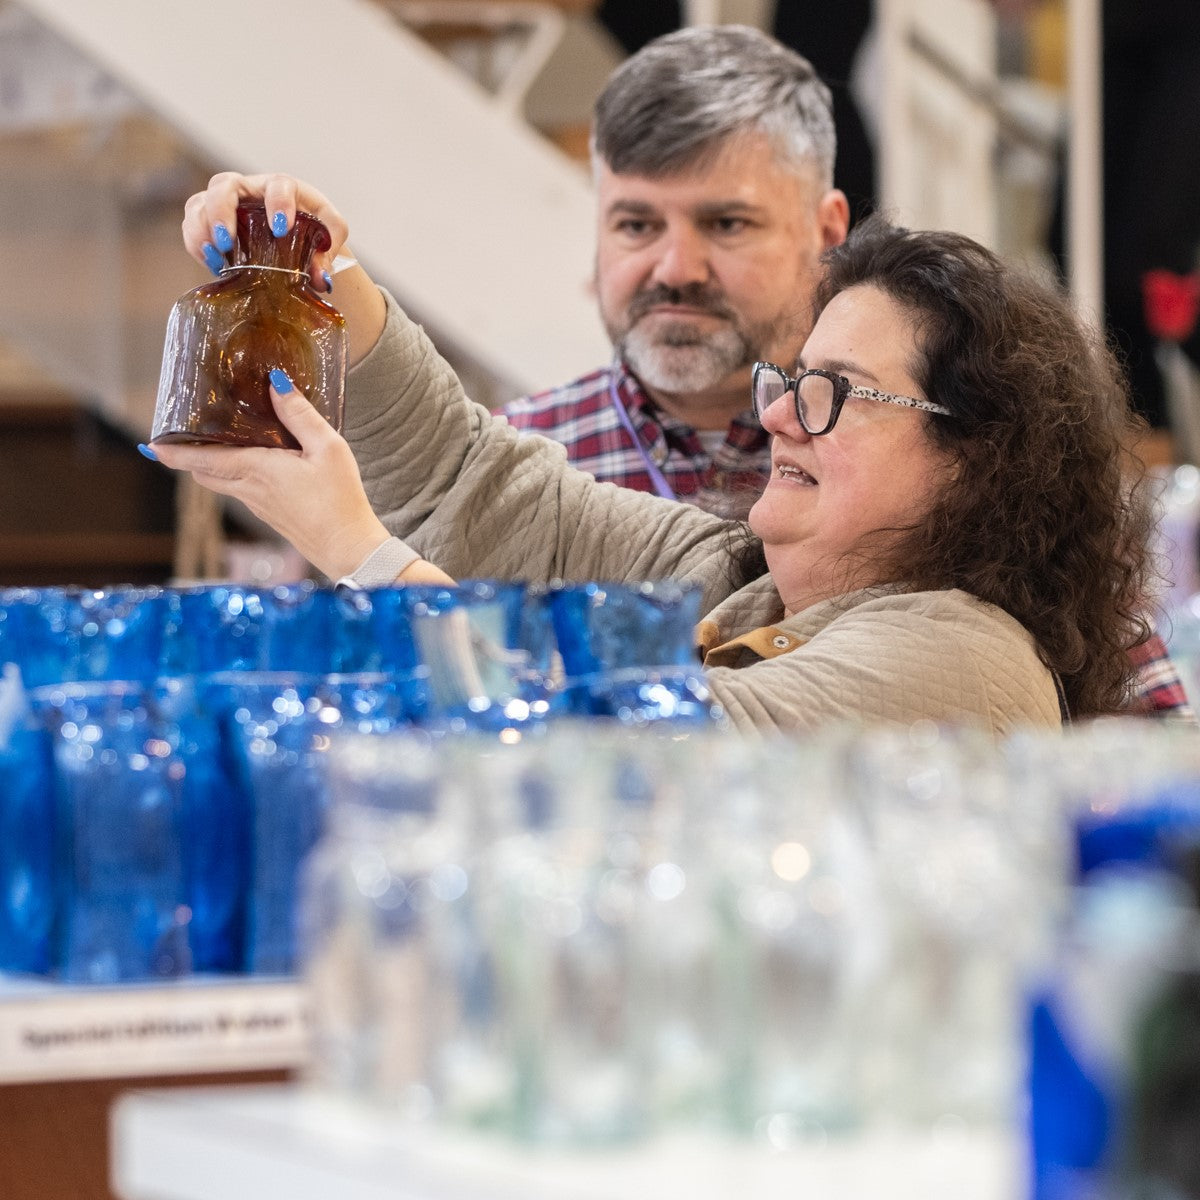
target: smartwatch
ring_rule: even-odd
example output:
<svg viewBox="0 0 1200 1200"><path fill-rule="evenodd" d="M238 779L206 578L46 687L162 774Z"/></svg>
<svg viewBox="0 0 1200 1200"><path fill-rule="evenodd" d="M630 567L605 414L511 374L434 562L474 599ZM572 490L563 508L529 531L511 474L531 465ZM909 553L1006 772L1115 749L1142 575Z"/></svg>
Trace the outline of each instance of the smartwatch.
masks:
<svg viewBox="0 0 1200 1200"><path fill-rule="evenodd" d="M398 537L391 537L365 558L353 572L338 579L335 587L359 590L390 585L395 583L401 572L420 558L419 554Z"/></svg>

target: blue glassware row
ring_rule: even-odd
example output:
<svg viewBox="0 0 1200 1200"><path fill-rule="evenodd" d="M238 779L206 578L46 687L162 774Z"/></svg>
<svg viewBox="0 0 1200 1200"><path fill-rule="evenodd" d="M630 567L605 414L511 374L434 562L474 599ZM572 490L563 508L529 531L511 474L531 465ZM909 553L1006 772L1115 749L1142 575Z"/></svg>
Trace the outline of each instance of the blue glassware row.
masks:
<svg viewBox="0 0 1200 1200"><path fill-rule="evenodd" d="M693 631L699 615L699 590L670 582L618 585L592 583L538 588L522 584L472 581L457 587L411 586L354 591L301 583L264 588L223 584L181 588L15 588L0 591L0 661L18 664L26 688L64 682L120 679L149 682L160 676L202 675L218 671L291 670L320 674L412 669L423 663L435 667L434 688L444 696L503 691L515 676L526 682L547 676L557 648L567 679L590 678L599 671L695 665Z"/></svg>
<svg viewBox="0 0 1200 1200"><path fill-rule="evenodd" d="M177 977L192 971L287 973L293 968L293 914L297 866L320 834L327 801L325 753L339 730L378 734L411 724L423 709L423 678L409 674L309 676L266 673L225 673L203 680L165 679L153 688L122 682L55 685L30 692L30 711L0 751L0 970L51 974L74 983Z"/></svg>
<svg viewBox="0 0 1200 1200"><path fill-rule="evenodd" d="M195 589L15 590L0 594L0 659L16 663L29 687L29 712L14 721L11 703L0 703L0 970L48 973L81 983L168 977L194 970L278 973L292 970L296 869L319 833L326 802L324 752L337 729L382 733L400 726L492 732L564 716L607 717L632 725L719 719L690 649L699 593L676 585L584 585L544 589L473 582L456 588L394 588L343 594L309 584L262 590L221 586ZM554 648L563 668L549 677Z"/></svg>

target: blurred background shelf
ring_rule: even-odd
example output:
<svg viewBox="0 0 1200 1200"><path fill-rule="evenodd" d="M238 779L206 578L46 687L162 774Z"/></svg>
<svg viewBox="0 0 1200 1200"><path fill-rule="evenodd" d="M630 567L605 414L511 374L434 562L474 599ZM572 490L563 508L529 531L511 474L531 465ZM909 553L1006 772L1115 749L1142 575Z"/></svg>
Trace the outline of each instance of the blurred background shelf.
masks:
<svg viewBox="0 0 1200 1200"><path fill-rule="evenodd" d="M127 435L92 407L53 393L27 394L0 405L0 586L163 582L171 575L175 543L175 485L169 474L132 452Z"/></svg>

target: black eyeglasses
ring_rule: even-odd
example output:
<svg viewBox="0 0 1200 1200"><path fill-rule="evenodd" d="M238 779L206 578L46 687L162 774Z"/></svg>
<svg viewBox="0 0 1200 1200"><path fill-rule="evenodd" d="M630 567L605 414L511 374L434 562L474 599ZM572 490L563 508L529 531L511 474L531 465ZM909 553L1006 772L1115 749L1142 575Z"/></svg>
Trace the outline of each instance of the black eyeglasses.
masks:
<svg viewBox="0 0 1200 1200"><path fill-rule="evenodd" d="M752 377L752 401L754 413L760 422L767 407L790 391L793 395L796 418L810 436L824 435L832 430L848 397L854 396L947 416L953 415L948 409L932 402L886 392L865 386L853 385L842 375L818 369L805 370L796 377L790 377L781 367L761 360L754 365Z"/></svg>

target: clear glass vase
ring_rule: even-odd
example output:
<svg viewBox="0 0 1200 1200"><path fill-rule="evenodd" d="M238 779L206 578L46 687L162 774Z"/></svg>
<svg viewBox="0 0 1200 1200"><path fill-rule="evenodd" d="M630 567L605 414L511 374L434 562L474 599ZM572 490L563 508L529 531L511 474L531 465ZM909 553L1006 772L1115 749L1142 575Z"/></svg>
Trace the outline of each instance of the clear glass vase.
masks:
<svg viewBox="0 0 1200 1200"><path fill-rule="evenodd" d="M184 295L174 306L168 322L151 442L203 442L297 448L297 442L281 425L271 403L268 376L272 368L281 368L335 429L341 429L347 342L344 317L310 287L310 265L313 254L330 248L330 233L318 219L300 211L286 235L274 238L266 211L259 203L242 202L237 211L237 241L221 277Z"/></svg>

